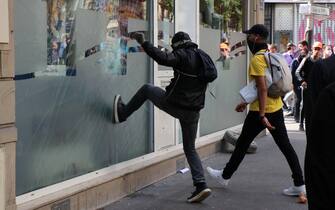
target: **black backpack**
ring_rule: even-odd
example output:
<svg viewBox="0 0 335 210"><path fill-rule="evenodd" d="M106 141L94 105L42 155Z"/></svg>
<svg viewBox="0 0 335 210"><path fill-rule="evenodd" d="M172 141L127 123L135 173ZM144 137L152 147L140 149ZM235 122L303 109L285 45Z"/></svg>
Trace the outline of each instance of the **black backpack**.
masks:
<svg viewBox="0 0 335 210"><path fill-rule="evenodd" d="M213 82L217 77L217 70L214 63L210 57L207 53L200 49L196 49L197 53L198 54L202 64L202 68L200 68L200 71L198 76L199 80L200 80L207 83Z"/></svg>
<svg viewBox="0 0 335 210"><path fill-rule="evenodd" d="M207 53L200 49L194 49L194 50L197 54L200 60L200 62L202 66L200 67L199 68L199 73L196 75L185 73L180 71L176 69L175 70L179 73L186 76L196 78L205 83L209 83L214 81L217 77L217 70L214 63L210 57Z"/></svg>

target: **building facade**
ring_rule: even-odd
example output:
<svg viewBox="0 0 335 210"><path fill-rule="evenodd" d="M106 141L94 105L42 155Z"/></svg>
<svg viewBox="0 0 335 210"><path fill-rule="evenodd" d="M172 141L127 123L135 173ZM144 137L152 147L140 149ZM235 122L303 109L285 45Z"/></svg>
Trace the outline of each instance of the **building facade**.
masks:
<svg viewBox="0 0 335 210"><path fill-rule="evenodd" d="M265 12L264 19L266 26L271 30L270 42L278 45L281 52L285 51L287 43L292 42L297 44L299 41L304 40L305 32L307 24L307 16L303 14L299 10L300 4L306 4L309 2L305 0L298 0L294 1L288 0L265 0ZM314 0L313 4L317 6L329 8L331 14L328 16L313 15L311 18L313 27L313 41L319 41L325 44L334 46L335 42L335 0Z"/></svg>

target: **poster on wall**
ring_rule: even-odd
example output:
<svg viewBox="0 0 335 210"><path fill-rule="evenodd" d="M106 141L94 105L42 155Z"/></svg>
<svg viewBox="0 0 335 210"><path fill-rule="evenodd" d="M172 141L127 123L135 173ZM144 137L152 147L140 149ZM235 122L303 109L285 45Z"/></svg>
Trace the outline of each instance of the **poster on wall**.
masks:
<svg viewBox="0 0 335 210"><path fill-rule="evenodd" d="M9 43L9 19L8 12L8 0L0 0L0 12L1 16L0 21L0 43Z"/></svg>
<svg viewBox="0 0 335 210"><path fill-rule="evenodd" d="M131 52L137 52L142 51L141 46L133 47L129 47L128 44L130 40L128 30L128 23L129 19L137 19L144 20L145 16L145 6L146 8L145 0L119 1L121 0L84 0L80 8L100 12L106 15L108 21L105 30L106 34L104 43L97 43L96 45L85 51L84 57L90 56L98 52L102 52L103 57L97 60L98 64L103 66L106 71L114 75L127 75L127 54Z"/></svg>

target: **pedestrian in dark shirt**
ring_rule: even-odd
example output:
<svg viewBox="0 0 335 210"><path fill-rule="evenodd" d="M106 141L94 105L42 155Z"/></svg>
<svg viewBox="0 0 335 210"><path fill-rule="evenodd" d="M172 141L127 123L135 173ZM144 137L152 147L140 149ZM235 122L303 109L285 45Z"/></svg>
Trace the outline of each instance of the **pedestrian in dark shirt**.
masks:
<svg viewBox="0 0 335 210"><path fill-rule="evenodd" d="M309 114L312 116L311 129L307 137L307 142L305 160L306 187L309 207L310 210L331 210L335 209L334 201L335 197L335 183L334 179L335 175L335 160L334 149L335 147L334 134L333 130L335 126L335 56L331 56L326 59L320 60L315 63L308 79L308 85L311 101L311 107L312 113Z"/></svg>
<svg viewBox="0 0 335 210"><path fill-rule="evenodd" d="M145 52L159 64L172 67L174 71L174 76L171 80L171 83L164 90L151 84L146 84L142 86L126 105L122 101L120 95L116 95L114 103L114 120L116 124L125 121L134 112L141 107L143 103L147 100L151 101L155 106L176 118L179 119L182 131L183 141L183 148L188 162L190 166L193 182L196 189L188 199L188 202L200 202L205 199L211 194L211 190L207 187L201 162L199 157L195 148L195 142L200 114L200 110L204 108L205 100L205 95L207 84L195 77L187 76L190 75L198 75L202 65L197 52L198 45L192 42L188 34L183 32L177 32L172 39L172 44L173 52L168 52L162 51L147 41L144 41L144 37L142 33L135 33L131 34L131 38L135 39L143 48Z"/></svg>
<svg viewBox="0 0 335 210"><path fill-rule="evenodd" d="M300 55L296 58L293 61L291 67L292 80L293 86L293 90L295 94L295 100L294 117L296 122L300 122L299 128L300 130L304 130L304 122L303 124L304 119L304 115L305 114L301 113L300 105L302 101L302 94L301 83L298 79L296 75L296 71L303 59L307 56L308 52L308 48L304 48L300 50Z"/></svg>
<svg viewBox="0 0 335 210"><path fill-rule="evenodd" d="M303 97L303 111L305 118L305 127L307 139L310 126L312 109L311 111L311 100L308 88L308 81L309 75L312 70L314 63L322 58L322 43L320 42L315 42L312 47L312 53L311 55L304 58L301 62L297 70L296 71L296 75L298 79L301 83L303 90L302 99Z"/></svg>

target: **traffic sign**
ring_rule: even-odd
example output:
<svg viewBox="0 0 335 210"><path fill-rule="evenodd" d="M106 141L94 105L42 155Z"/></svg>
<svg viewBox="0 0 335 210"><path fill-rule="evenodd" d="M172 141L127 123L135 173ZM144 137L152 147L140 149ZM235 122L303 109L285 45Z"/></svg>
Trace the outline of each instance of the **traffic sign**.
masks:
<svg viewBox="0 0 335 210"><path fill-rule="evenodd" d="M325 7L318 6L307 4L300 4L299 7L299 13L307 15L316 14L316 15L329 16L330 12L329 8Z"/></svg>

